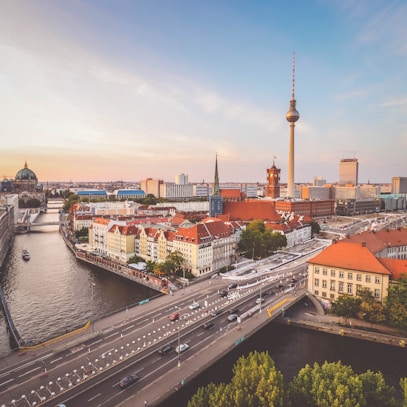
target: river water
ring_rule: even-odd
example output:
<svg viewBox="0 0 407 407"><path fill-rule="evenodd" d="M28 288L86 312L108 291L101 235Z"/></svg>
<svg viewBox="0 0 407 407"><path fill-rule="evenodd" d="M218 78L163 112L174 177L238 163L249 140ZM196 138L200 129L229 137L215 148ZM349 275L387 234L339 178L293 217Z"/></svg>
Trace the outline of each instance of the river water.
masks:
<svg viewBox="0 0 407 407"><path fill-rule="evenodd" d="M44 226L35 228L38 232L17 235L9 254L0 271L0 284L6 299L14 324L22 338L26 341L41 342L82 325L89 321L139 302L144 299L153 297L157 292L114 274L78 261L66 246L57 226ZM9 340L4 315L0 312L0 356L10 353L12 346ZM47 213L40 215L37 222L54 222L58 220L58 210L49 209ZM23 249L28 249L31 257L29 261L23 261L21 254Z"/></svg>
<svg viewBox="0 0 407 407"><path fill-rule="evenodd" d="M0 285L6 297L15 326L24 340L43 341L82 325L88 321L127 307L144 299L153 297L156 292L109 272L78 262L73 254L66 246L58 230L58 226L41 227L39 232L17 235L13 246L0 272ZM350 364L356 372L360 373L369 369L382 372L386 379L386 383L398 387L399 379L407 376L407 349L382 345L271 323L221 359L217 364L202 373L194 380L187 384L162 405L173 405L186 406L188 400L198 387L211 383L228 382L231 378L233 365L239 356L248 354L251 350L268 351L287 380L291 380L305 364L322 363L326 360L330 362L341 360L343 364ZM4 316L0 312L0 356L7 354L12 350L7 332ZM45 214L40 215L39 221L46 222L58 220L58 210L50 210ZM31 255L30 261L24 261L21 256L22 249L28 249Z"/></svg>

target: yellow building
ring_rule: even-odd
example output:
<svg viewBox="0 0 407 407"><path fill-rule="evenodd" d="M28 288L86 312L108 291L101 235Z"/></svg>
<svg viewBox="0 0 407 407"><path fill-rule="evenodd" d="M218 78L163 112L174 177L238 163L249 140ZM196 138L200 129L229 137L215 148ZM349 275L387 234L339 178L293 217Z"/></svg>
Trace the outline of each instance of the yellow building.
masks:
<svg viewBox="0 0 407 407"><path fill-rule="evenodd" d="M406 253L407 249L407 228L399 228L392 230L385 230L378 232L367 231L346 237L342 240L336 241L322 252L308 261L308 291L327 305L342 295L356 296L361 288L367 288L377 300L381 302L387 297L390 282L400 277L400 270L407 269Z"/></svg>

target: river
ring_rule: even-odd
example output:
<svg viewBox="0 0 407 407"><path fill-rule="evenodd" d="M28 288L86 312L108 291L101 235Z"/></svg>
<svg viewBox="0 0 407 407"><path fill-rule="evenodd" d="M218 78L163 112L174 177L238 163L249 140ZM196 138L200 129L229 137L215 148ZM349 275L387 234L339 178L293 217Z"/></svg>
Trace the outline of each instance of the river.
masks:
<svg viewBox="0 0 407 407"><path fill-rule="evenodd" d="M84 324L88 321L127 307L144 299L153 297L156 292L109 272L78 262L73 254L66 246L58 230L58 226L47 226L41 228L39 232L17 235L12 248L0 272L0 285L5 295L16 327L24 340L43 341ZM230 381L233 364L239 356L248 354L251 350L268 351L283 374L286 381L291 380L305 364L322 363L326 360L331 362L341 360L343 364L350 364L358 374L369 369L383 372L387 383L397 387L400 377L407 377L407 350L293 327L271 323L221 359L217 364L202 373L194 380L187 384L162 405L185 406L190 396L196 391L197 387L205 385L212 381L216 383ZM7 354L12 350L6 328L4 316L0 312L0 356ZM58 210L50 210L45 214L40 215L39 221L45 222L58 220ZM30 261L24 261L20 255L23 248L30 250L31 257Z"/></svg>

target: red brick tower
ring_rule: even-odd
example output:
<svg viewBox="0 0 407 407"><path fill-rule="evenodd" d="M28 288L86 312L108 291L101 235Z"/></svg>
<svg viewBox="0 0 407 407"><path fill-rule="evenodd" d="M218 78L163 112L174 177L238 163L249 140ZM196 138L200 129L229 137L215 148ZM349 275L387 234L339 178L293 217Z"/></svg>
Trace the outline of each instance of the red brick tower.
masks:
<svg viewBox="0 0 407 407"><path fill-rule="evenodd" d="M281 197L280 196L280 174L281 170L276 167L273 160L273 164L272 167L267 169L267 179L268 183L266 187L266 197L275 198Z"/></svg>

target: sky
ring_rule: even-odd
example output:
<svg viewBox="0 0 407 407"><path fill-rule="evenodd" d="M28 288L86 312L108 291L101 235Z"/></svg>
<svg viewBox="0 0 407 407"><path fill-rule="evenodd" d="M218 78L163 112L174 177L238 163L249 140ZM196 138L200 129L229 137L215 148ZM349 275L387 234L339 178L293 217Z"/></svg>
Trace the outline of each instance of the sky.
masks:
<svg viewBox="0 0 407 407"><path fill-rule="evenodd" d="M317 175L332 183L339 180L339 163L342 158L358 158L360 183L390 183L393 176L407 176L407 2L403 0L293 0L288 3L278 0L60 0L0 0L0 136L1 143L0 168L3 178L15 177L26 161L41 182L62 181L139 181L150 177L173 183L178 174L187 174L190 182L213 182L216 155L220 182L267 182L267 169L274 164L281 170L281 183L287 182L289 143L289 124L285 118L292 94L293 58L295 53L295 97L300 117L295 126L295 154L294 181L298 183L312 182Z"/></svg>

